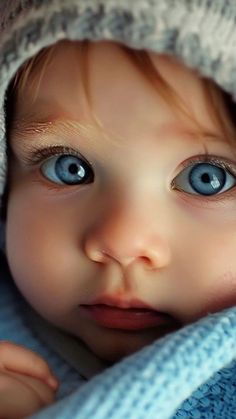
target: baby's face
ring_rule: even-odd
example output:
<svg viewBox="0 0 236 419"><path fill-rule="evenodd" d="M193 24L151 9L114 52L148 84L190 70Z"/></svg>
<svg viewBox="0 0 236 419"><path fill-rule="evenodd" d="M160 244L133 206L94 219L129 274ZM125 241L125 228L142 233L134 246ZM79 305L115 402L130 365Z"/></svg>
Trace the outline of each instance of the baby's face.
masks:
<svg viewBox="0 0 236 419"><path fill-rule="evenodd" d="M32 101L34 90L26 86L24 97L20 96L16 108L16 119L24 122L21 133L13 129L10 140L13 154L10 164L10 189L7 224L7 254L10 268L16 284L30 304L46 319L83 340L95 353L107 360L114 361L137 350L169 332L198 319L209 312L214 312L236 303L236 197L235 180L228 167L236 172L236 160L229 145L212 121L201 84L196 74L164 56L153 56L156 68L178 92L208 134L201 141L194 133L197 127L186 117L179 117L115 43L94 43L89 56L89 74L91 102L94 113L102 123L103 129L97 125L87 102L81 72L80 57L76 44L63 43L59 44L42 78L36 100ZM74 128L63 128L64 121L73 121ZM201 165L207 147L210 160ZM165 312L170 316L158 316L156 311ZM76 121L88 128L79 130ZM29 158L33 151L35 163L30 163ZM36 150L44 148L43 152L35 154ZM34 121L41 123L34 129Z"/></svg>

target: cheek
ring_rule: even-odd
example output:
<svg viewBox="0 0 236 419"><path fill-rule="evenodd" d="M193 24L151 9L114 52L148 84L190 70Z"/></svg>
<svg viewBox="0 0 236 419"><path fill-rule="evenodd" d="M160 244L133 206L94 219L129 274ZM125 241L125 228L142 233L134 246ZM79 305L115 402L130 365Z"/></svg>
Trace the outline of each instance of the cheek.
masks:
<svg viewBox="0 0 236 419"><path fill-rule="evenodd" d="M189 235L181 236L182 244L182 248L179 244L175 265L173 268L172 278L176 278L175 283L174 295L180 303L178 307L183 318L188 323L196 320L210 312L216 312L236 304L236 236L233 231L236 231L235 223L229 223L224 225L218 221L218 223L209 223L202 228L198 223L192 235L192 240L189 240ZM173 280L169 288L169 294L173 296ZM176 266L181 274L176 276Z"/></svg>
<svg viewBox="0 0 236 419"><path fill-rule="evenodd" d="M42 247L40 244L40 235L35 241L34 234L37 230L35 229L29 234L24 234L23 237L21 228L15 228L10 223L7 234L7 256L10 269L14 280L17 286L23 295L32 306L44 312L50 310L55 311L54 303L61 303L60 281L60 277L57 273L58 267L58 263L51 263L55 260L53 247L49 248L46 242Z"/></svg>
<svg viewBox="0 0 236 419"><path fill-rule="evenodd" d="M52 216L50 212L38 210L33 211L33 209L12 199L8 209L8 215L6 235L7 255L9 265L14 281L21 292L31 305L39 311L50 316L58 311L63 312L67 307L74 290L72 292L72 285L69 280L70 276L70 269L73 269L75 249L66 232L66 226L61 227L61 217ZM68 287L65 287L65 278L67 281Z"/></svg>
<svg viewBox="0 0 236 419"><path fill-rule="evenodd" d="M218 236L217 240L209 243L209 247L202 259L202 266L199 267L203 280L202 284L201 299L203 303L200 315L203 316L208 313L213 313L232 306L236 305L236 260L235 256L236 248L236 241L233 237L232 234L224 237L223 234Z"/></svg>
<svg viewBox="0 0 236 419"><path fill-rule="evenodd" d="M210 312L216 312L226 308L234 306L236 303L236 266L234 266L234 270L230 270L226 271L219 275L216 275L214 283L212 287L209 291L208 298L208 303L207 307Z"/></svg>

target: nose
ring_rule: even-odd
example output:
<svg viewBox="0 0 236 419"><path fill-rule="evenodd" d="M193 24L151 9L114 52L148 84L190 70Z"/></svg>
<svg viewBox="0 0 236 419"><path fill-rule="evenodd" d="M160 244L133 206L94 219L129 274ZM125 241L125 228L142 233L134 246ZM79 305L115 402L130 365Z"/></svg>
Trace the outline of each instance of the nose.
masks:
<svg viewBox="0 0 236 419"><path fill-rule="evenodd" d="M151 215L136 209L134 211L118 208L114 210L114 209L99 217L85 235L84 249L87 256L91 261L107 264L114 262L119 263L124 268L132 264L141 264L147 269L155 270L163 268L170 263L171 255L169 244L163 230L161 232L159 228L162 223L156 218L150 219Z"/></svg>

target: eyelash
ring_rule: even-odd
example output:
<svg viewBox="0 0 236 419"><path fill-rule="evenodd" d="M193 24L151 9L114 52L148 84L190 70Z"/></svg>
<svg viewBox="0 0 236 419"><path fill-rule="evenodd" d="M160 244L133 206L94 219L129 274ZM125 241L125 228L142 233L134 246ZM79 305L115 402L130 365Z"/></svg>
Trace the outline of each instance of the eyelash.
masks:
<svg viewBox="0 0 236 419"><path fill-rule="evenodd" d="M46 148L41 149L33 146L28 154L24 155L22 158L23 163L28 167L33 167L39 165L43 162L47 160L48 158L53 157L64 155L71 155L83 159L86 163L92 167L92 164L80 153L71 147L59 145L53 145L55 146L50 146ZM59 185L50 181L45 178L42 179L42 175L41 177L33 182L45 185L45 180L47 183L47 187L49 190L58 192L58 189L62 190L66 188L69 191L68 185L59 184Z"/></svg>
<svg viewBox="0 0 236 419"><path fill-rule="evenodd" d="M233 162L226 158L220 158L219 156L209 155L207 152L206 154L193 157L190 158L181 163L181 169L178 174L184 169L195 164L200 163L211 163L227 171L236 178L236 166ZM236 194L236 187L234 186L226 191L209 197L201 195L191 195L191 198L196 200L203 201L207 204L211 204L218 201L222 202L227 199L235 198ZM190 195L187 192L182 191L180 192L186 195ZM171 183L171 187L173 189L172 185L174 185L174 178Z"/></svg>
<svg viewBox="0 0 236 419"><path fill-rule="evenodd" d="M54 145L46 148L41 148L33 147L29 154L23 157L23 163L30 167L37 165L41 163L51 157L59 156L64 154L78 157L82 159L89 165L92 167L92 164L80 153L71 147L58 145ZM178 173L185 168L198 163L211 163L224 169L236 178L236 165L231 161L226 158L223 159L217 156L206 154L189 158L181 163L181 169ZM206 201L204 202L222 201L223 199L222 195L227 196L227 198L234 197L234 199L236 194L235 190L235 186L221 194L212 195L209 199L207 196L197 195L191 195L195 199L200 199ZM58 185L50 183L50 188L54 189L63 188L63 185ZM171 183L171 189L174 189L173 184L174 186L174 178ZM69 187L66 184L65 187Z"/></svg>
<svg viewBox="0 0 236 419"><path fill-rule="evenodd" d="M29 154L23 157L23 162L28 166L33 166L38 164L42 162L48 158L53 156L54 157L58 155L68 154L79 157L85 160L88 164L92 165L83 155L71 147L58 145L54 145L49 147L40 149L35 147ZM217 156L205 154L193 157L186 160L181 164L181 168L186 168L193 164L205 162L208 163L212 163L221 167L228 171L236 177L236 165L226 158L223 159Z"/></svg>
<svg viewBox="0 0 236 419"><path fill-rule="evenodd" d="M236 177L236 165L232 162L226 158L223 159L217 156L210 155L208 154L203 154L205 155L196 156L192 158L188 159L181 164L182 168L185 168L197 163L211 163L216 165L228 171L234 176Z"/></svg>
<svg viewBox="0 0 236 419"><path fill-rule="evenodd" d="M56 146L52 146L45 148L40 149L38 148L33 148L31 152L28 155L24 156L23 161L28 167L33 166L41 163L45 160L51 157L59 156L64 154L71 155L78 157L84 160L89 164L91 165L91 163L87 161L87 159L80 153L72 148L67 146L55 145Z"/></svg>

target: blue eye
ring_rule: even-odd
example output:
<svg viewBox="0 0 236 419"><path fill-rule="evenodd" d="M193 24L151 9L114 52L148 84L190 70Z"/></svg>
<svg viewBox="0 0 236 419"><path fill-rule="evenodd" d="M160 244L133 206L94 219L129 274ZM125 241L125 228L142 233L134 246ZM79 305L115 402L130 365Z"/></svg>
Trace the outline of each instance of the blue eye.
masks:
<svg viewBox="0 0 236 419"><path fill-rule="evenodd" d="M212 196L224 192L232 187L236 184L236 180L234 176L224 168L212 163L206 163L204 162L193 165L191 165L182 171L172 182L174 189L181 190L190 194L197 195Z"/></svg>
<svg viewBox="0 0 236 419"><path fill-rule="evenodd" d="M58 184L74 185L78 185L85 184L93 182L94 176L93 172L90 166L87 162L80 158L76 156L70 155L62 155L60 156L55 156L46 160L41 167L41 171L44 176L50 180Z"/></svg>

